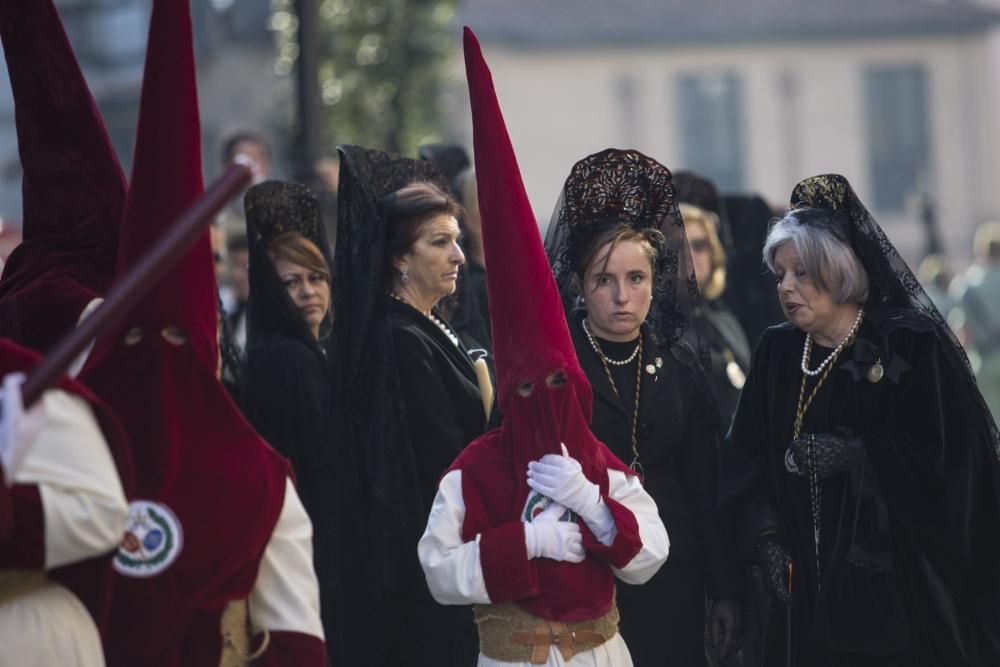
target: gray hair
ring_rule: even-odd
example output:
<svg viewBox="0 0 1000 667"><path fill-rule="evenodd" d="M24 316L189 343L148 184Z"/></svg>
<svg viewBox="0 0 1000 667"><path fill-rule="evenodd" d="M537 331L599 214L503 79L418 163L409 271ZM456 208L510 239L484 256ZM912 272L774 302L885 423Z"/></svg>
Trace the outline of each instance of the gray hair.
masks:
<svg viewBox="0 0 1000 667"><path fill-rule="evenodd" d="M778 248L785 243L791 242L802 261L805 270L810 279L819 289L829 292L837 303L864 303L868 298L869 278L860 260L850 246L834 231L841 221L842 213L817 209L804 208L790 211L772 223L763 248L763 259L770 271L774 272L774 257Z"/></svg>

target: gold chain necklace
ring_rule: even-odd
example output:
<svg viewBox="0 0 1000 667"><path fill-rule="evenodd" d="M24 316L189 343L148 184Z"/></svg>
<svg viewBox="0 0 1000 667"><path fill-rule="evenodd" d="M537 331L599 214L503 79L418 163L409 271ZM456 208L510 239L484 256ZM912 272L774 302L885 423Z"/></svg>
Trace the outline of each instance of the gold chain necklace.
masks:
<svg viewBox="0 0 1000 667"><path fill-rule="evenodd" d="M799 438L805 415L818 391L828 377L836 362L842 350L847 348L851 343L857 331L857 322L848 336L828 358L817 382L807 398L805 392L807 381L810 375L803 371L793 425L793 440ZM808 454L809 472L808 478L816 565L817 581L821 578L820 541L821 531L822 482L818 477L815 467L815 446L811 443L807 450ZM807 351L803 358L803 368L807 364L812 350L807 337Z"/></svg>
<svg viewBox="0 0 1000 667"><path fill-rule="evenodd" d="M629 468L643 478L644 472L639 457L637 446L637 424L639 415L643 341L640 333L636 356L639 360L636 366L636 378L635 395L631 429L631 447L633 455L633 460ZM594 350L601 362L610 385L621 402L621 397L610 371L608 360L596 341L592 339Z"/></svg>

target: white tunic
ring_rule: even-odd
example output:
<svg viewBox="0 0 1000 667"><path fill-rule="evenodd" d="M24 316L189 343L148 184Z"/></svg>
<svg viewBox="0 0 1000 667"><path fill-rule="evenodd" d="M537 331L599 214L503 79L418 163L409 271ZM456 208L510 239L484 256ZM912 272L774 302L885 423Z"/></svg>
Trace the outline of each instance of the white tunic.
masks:
<svg viewBox="0 0 1000 667"><path fill-rule="evenodd" d="M255 633L267 630L271 632L284 631L311 635L322 640L324 636L320 615L319 588L313 564L312 539L312 524L290 479L287 482L282 510L261 560L254 588L249 598L249 612L251 625Z"/></svg>
<svg viewBox="0 0 1000 667"><path fill-rule="evenodd" d="M44 420L36 440L13 480L17 484L37 486L43 510L44 530L44 566L47 570L89 559L112 551L119 543L126 524L128 507L113 458L89 405L80 397L58 390L49 390L43 396ZM102 666L104 661L100 638L93 620L80 601L65 587L50 581L41 587L0 603L0 666Z"/></svg>
<svg viewBox="0 0 1000 667"><path fill-rule="evenodd" d="M418 545L418 553L431 593L440 604L490 604L479 555L479 535L473 541L463 542L461 534L465 513L460 470L453 470L442 479L430 513L426 530ZM642 487L637 477L614 470L608 470L609 496L626 507L636 518L643 548L623 569L611 568L619 579L631 584L640 584L650 579L666 560L669 549L669 540L655 503ZM576 655L568 662L563 659L556 646L550 647L547 665L554 667L629 667L633 663L621 635L617 634L601 646ZM531 667L531 663L502 662L480 655L478 664L482 667Z"/></svg>

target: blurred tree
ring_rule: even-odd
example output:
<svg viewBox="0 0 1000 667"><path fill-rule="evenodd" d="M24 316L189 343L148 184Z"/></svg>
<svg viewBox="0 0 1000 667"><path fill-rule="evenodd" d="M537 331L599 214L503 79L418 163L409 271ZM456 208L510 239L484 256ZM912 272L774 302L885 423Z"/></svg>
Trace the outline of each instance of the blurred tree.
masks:
<svg viewBox="0 0 1000 667"><path fill-rule="evenodd" d="M457 42L452 23L456 0L319 0L317 15L320 41L317 75L321 99L324 140L328 147L338 143L353 143L412 155L419 144L440 140L441 116L439 107L445 67L453 44ZM277 66L279 73L287 75L293 72L300 51L296 39L298 24L294 0L272 0L271 28L279 34L280 48Z"/></svg>

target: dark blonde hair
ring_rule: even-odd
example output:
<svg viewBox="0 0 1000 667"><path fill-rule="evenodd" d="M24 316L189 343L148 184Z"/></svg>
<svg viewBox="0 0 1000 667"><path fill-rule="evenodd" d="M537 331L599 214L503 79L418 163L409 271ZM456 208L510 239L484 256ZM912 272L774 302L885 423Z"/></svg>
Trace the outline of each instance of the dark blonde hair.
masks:
<svg viewBox="0 0 1000 667"><path fill-rule="evenodd" d="M322 274L328 283L330 282L330 268L317 245L297 231L285 231L274 237L268 245L267 252L273 263L282 260L304 267L309 271Z"/></svg>
<svg viewBox="0 0 1000 667"><path fill-rule="evenodd" d="M679 207L685 226L692 224L700 224L705 231L707 240L710 248L711 274L702 294L705 300L710 301L717 299L725 291L726 281L726 255L718 234L719 218L715 213L691 204L681 202Z"/></svg>
<svg viewBox="0 0 1000 667"><path fill-rule="evenodd" d="M608 225L606 229L595 234L584 242L581 246L575 262L574 270L582 287L589 266L595 261L600 250L606 245L611 244L605 256L605 268L610 258L611 253L619 243L627 241L635 241L639 243L649 260L651 268L651 273L655 278L662 245L662 235L658 230L652 229L639 230L625 223L618 222Z"/></svg>

